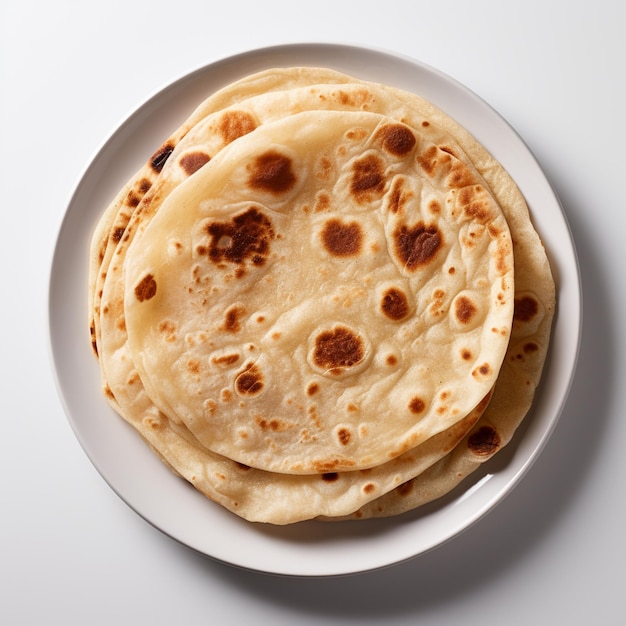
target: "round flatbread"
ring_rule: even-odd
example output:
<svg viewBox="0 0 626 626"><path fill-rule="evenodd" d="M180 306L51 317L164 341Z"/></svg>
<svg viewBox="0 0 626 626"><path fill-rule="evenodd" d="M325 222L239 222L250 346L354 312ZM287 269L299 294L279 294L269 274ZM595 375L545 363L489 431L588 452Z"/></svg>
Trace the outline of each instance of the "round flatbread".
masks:
<svg viewBox="0 0 626 626"><path fill-rule="evenodd" d="M494 385L508 342L513 308L513 256L508 227L499 207L477 175L448 152L436 156L447 163L432 177L435 146L416 130L375 113L317 111L297 114L261 127L230 145L170 195L144 233L128 250L125 265L126 290L124 306L130 351L144 385L157 406L173 420L181 420L205 448L259 469L289 473L317 473L370 468L402 454L465 417Z"/></svg>

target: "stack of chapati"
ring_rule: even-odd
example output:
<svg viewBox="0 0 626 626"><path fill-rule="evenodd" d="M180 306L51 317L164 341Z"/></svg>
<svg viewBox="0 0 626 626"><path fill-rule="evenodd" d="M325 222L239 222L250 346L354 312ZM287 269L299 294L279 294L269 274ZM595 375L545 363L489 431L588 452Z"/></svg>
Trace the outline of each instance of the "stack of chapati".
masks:
<svg viewBox="0 0 626 626"><path fill-rule="evenodd" d="M313 518L334 519L377 517L403 513L444 494L506 445L530 408L548 348L556 295L548 260L521 193L505 171L470 134L424 99L388 86L364 82L329 69L298 67L265 71L235 82L209 97L130 180L103 214L92 239L89 293L91 341L100 364L104 392L114 409L136 430L168 466L213 501L249 521L285 524Z"/></svg>

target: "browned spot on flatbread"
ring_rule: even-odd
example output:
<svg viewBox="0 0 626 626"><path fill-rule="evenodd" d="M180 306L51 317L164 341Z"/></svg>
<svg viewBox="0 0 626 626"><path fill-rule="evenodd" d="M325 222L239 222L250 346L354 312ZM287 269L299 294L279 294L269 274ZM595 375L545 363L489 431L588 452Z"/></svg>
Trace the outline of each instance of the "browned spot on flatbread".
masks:
<svg viewBox="0 0 626 626"><path fill-rule="evenodd" d="M362 249L363 234L360 225L356 222L343 222L337 219L330 219L325 224L321 232L321 237L324 247L331 255L341 257L347 257L357 255Z"/></svg>
<svg viewBox="0 0 626 626"><path fill-rule="evenodd" d="M315 382L311 382L307 387L306 391L309 396L315 395L319 390L319 384Z"/></svg>
<svg viewBox="0 0 626 626"><path fill-rule="evenodd" d="M221 329L231 333L238 333L241 329L241 318L245 313L245 308L234 305L227 309L224 315L224 320Z"/></svg>
<svg viewBox="0 0 626 626"><path fill-rule="evenodd" d="M336 472L326 472L321 475L322 480L326 482L334 482L338 480L339 476L340 475Z"/></svg>
<svg viewBox="0 0 626 626"><path fill-rule="evenodd" d="M376 138L381 140L383 149L396 156L403 157L410 153L416 144L416 138L412 131L407 126L397 123L395 124L386 124L379 129L376 134Z"/></svg>
<svg viewBox="0 0 626 626"><path fill-rule="evenodd" d="M341 445L348 445L351 439L351 433L349 429L345 428L342 428L338 430L337 435L338 440Z"/></svg>
<svg viewBox="0 0 626 626"><path fill-rule="evenodd" d="M240 357L235 353L216 357L215 356L212 360L213 363L217 365L222 365L226 366L231 365L238 361Z"/></svg>
<svg viewBox="0 0 626 626"><path fill-rule="evenodd" d="M421 413L425 410L426 406L425 402L422 398L415 396L417 397L412 398L408 406L409 409L412 413L417 414Z"/></svg>
<svg viewBox="0 0 626 626"><path fill-rule="evenodd" d="M224 112L219 122L219 131L223 139L225 144L230 143L236 139L245 135L253 131L258 125L254 117L249 112L238 110Z"/></svg>
<svg viewBox="0 0 626 626"><path fill-rule="evenodd" d="M110 238L112 242L116 244L120 242L124 234L125 230L125 228L120 226L119 227L115 227L111 232Z"/></svg>
<svg viewBox="0 0 626 626"><path fill-rule="evenodd" d="M479 428L468 437L468 446L472 453L478 456L489 456L496 452L501 447L501 438L495 429L492 426L486 425Z"/></svg>
<svg viewBox="0 0 626 626"><path fill-rule="evenodd" d="M524 296L520 298L515 298L514 303L514 320L518 322L522 322L526 323L531 321L538 313L539 307L537 300L531 296Z"/></svg>
<svg viewBox="0 0 626 626"><path fill-rule="evenodd" d="M464 325L470 323L476 314L477 308L470 298L466 296L460 296L455 301L455 315L457 320Z"/></svg>
<svg viewBox="0 0 626 626"><path fill-rule="evenodd" d="M459 204L464 212L465 216L480 223L485 223L491 220L493 216L493 204L486 190L480 185L470 185L459 190L458 197Z"/></svg>
<svg viewBox="0 0 626 626"><path fill-rule="evenodd" d="M243 371L239 373L235 380L235 386L238 393L243 396L254 396L259 394L264 388L264 379L261 371L255 364L249 364Z"/></svg>
<svg viewBox="0 0 626 626"><path fill-rule="evenodd" d="M247 183L250 188L268 192L275 194L279 194L288 191L295 185L296 179L291 158L275 150L269 150L256 158L249 168L249 177Z"/></svg>
<svg viewBox="0 0 626 626"><path fill-rule="evenodd" d="M384 169L383 164L380 158L373 154L369 154L354 162L353 167L350 190L355 200L359 203L365 203L381 197L384 191L385 183Z"/></svg>
<svg viewBox="0 0 626 626"><path fill-rule="evenodd" d="M249 261L256 266L260 266L264 264L270 252L270 242L274 237L274 231L270 220L259 208L253 207L235 216L228 222L212 222L206 228L206 232L211 237L207 252L211 260L218 265L226 261L240 266Z"/></svg>
<svg viewBox="0 0 626 626"><path fill-rule="evenodd" d="M396 214L401 213L407 204L412 195L412 193L406 189L406 182L404 178L399 176L394 179L387 199L388 199L387 207L391 214Z"/></svg>
<svg viewBox="0 0 626 626"><path fill-rule="evenodd" d="M402 266L408 271L414 271L420 267L429 263L436 255L443 245L443 237L439 229L435 225L427 226L421 222L416 225L411 227L404 225L399 226L393 234L395 252Z"/></svg>
<svg viewBox="0 0 626 626"><path fill-rule="evenodd" d="M179 160L179 164L187 176L190 176L206 164L210 159L210 155L205 152L197 150L185 153Z"/></svg>
<svg viewBox="0 0 626 626"><path fill-rule="evenodd" d="M475 368L472 372L472 376L478 379L486 377L490 375L492 371L490 366L487 362Z"/></svg>
<svg viewBox="0 0 626 626"><path fill-rule="evenodd" d="M381 309L384 315L390 319L395 321L399 321L403 319L408 315L409 309L408 298L404 291L395 287L391 287L383 295L381 303Z"/></svg>
<svg viewBox="0 0 626 626"><path fill-rule="evenodd" d="M167 142L157 150L152 156L149 161L150 165L155 172L160 173L162 170L166 162L171 155L173 151L175 146L172 142Z"/></svg>
<svg viewBox="0 0 626 626"><path fill-rule="evenodd" d="M351 330L345 327L340 326L331 330L320 332L315 339L315 347L313 355L313 361L319 367L327 370L331 373L340 373L343 369L357 365L364 357L364 348L362 339Z"/></svg>
<svg viewBox="0 0 626 626"><path fill-rule="evenodd" d="M155 296L157 291L157 284L153 275L149 273L137 284L134 291L135 295L139 302L143 302L149 300Z"/></svg>

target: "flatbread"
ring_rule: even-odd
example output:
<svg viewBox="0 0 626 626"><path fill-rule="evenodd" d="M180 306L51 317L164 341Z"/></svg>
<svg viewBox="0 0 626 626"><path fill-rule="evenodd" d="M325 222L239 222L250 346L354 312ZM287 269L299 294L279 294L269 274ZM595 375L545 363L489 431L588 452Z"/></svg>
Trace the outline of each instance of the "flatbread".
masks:
<svg viewBox="0 0 626 626"><path fill-rule="evenodd" d="M151 399L172 420L180 419L206 448L259 469L289 473L318 473L369 468L389 460L447 428L469 413L493 386L508 343L513 307L513 257L508 227L499 208L476 174L447 153L449 164L437 178L423 173L426 161L437 147L408 127L376 113L315 111L296 114L266 125L232 143L170 195L141 238L129 247L125 264L125 316L131 354ZM461 186L456 186L456 170L461 168ZM406 206L396 200L404 194Z"/></svg>
<svg viewBox="0 0 626 626"><path fill-rule="evenodd" d="M105 392L115 407L136 429L167 464L209 497L246 519L276 523L288 523L317 516L340 519L404 482L407 492L410 477L420 474L436 488L442 483L438 474L422 472L450 451L482 413L489 396L467 416L450 427L393 460L365 471L329 471L313 475L286 475L254 469L205 449L182 423L169 419L157 409L143 387L126 344L123 302L118 296L122 281L121 264L137 232L142 233L173 189L196 171L181 166L181 158L211 144L216 118L230 107L209 111L186 130L164 165L151 190L137 205L124 226L123 237L117 237L109 251L108 261L103 263L92 254L92 263L101 267L104 288L110 285L109 296L101 310L115 313L106 315L104 345L110 345L103 369ZM393 114L399 120L429 127L431 134L447 154L472 168L474 163L490 182L491 189L500 203L514 197L518 190L501 168L465 131L422 98L381 85L366 83L324 68L293 68L276 72L272 70L243 80L240 84L261 85L271 75L279 77L270 84L276 91L272 107L261 105L262 98L271 96L241 89L229 113L246 108L255 100L256 111L262 111L259 122L266 123L305 110L320 108L347 110L371 110ZM543 361L542 351L548 347L546 341L539 346L538 357L528 364L531 379L538 379ZM511 207L508 217L516 215L533 230L522 198L521 205ZM507 428L514 429L528 409L523 407L513 412ZM548 285L551 281L549 267L541 267L533 275ZM308 101L299 90L291 81L294 76L303 84L310 83ZM99 241L103 232L114 233L109 212L108 223L104 215L99 230ZM540 293L540 306L547 302L545 317L552 318L548 295ZM499 424L504 416L492 413L492 420ZM93 310L100 314L96 291ZM368 516L366 504L358 516ZM333 85L320 84L327 76ZM112 263L114 251L118 262ZM388 504L382 509L392 511Z"/></svg>

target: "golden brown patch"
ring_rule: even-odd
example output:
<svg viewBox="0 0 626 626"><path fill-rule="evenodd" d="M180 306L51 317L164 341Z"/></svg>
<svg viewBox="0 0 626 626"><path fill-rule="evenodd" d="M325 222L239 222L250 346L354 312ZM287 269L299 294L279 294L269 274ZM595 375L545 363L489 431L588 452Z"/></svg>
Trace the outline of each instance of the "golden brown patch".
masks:
<svg viewBox="0 0 626 626"><path fill-rule="evenodd" d="M139 302L143 302L149 300L155 296L157 291L157 284L153 275L149 273L136 285L134 292L136 297Z"/></svg>
<svg viewBox="0 0 626 626"><path fill-rule="evenodd" d="M384 294L381 303L381 309L384 315L390 319L396 321L402 320L408 315L409 309L409 305L407 295L399 288L391 287Z"/></svg>
<svg viewBox="0 0 626 626"><path fill-rule="evenodd" d="M239 332L241 329L241 317L246 313L244 308L233 305L226 310L223 323L220 328L226 332L235 333Z"/></svg>
<svg viewBox="0 0 626 626"><path fill-rule="evenodd" d="M240 137L251 132L257 127L257 123L253 116L247 111L226 111L222 116L219 123L219 131L225 144L228 144Z"/></svg>
<svg viewBox="0 0 626 626"><path fill-rule="evenodd" d="M260 266L264 264L270 252L270 242L275 236L271 221L262 211L255 207L250 207L249 209L237 215L229 222L213 222L206 227L206 232L210 237L209 248L199 247L197 251L204 251L215 264L226 262L242 266L248 259L254 266Z"/></svg>
<svg viewBox="0 0 626 626"><path fill-rule="evenodd" d="M319 384L315 382L311 382L307 387L306 391L307 395L311 396L316 394L319 390Z"/></svg>
<svg viewBox="0 0 626 626"><path fill-rule="evenodd" d="M210 155L202 151L194 151L184 154L179 160L179 164L187 176L190 176L206 164L210 159Z"/></svg>
<svg viewBox="0 0 626 626"><path fill-rule="evenodd" d="M249 364L246 368L237 375L235 381L235 386L238 393L243 396L254 396L259 394L264 388L264 379L261 371L255 364Z"/></svg>
<svg viewBox="0 0 626 626"><path fill-rule="evenodd" d="M519 298L515 298L514 303L514 313L513 317L515 321L525 323L529 322L538 314L539 308L537 300L531 296L526 296Z"/></svg>
<svg viewBox="0 0 626 626"><path fill-rule="evenodd" d="M348 328L340 326L331 330L322 332L316 337L313 358L314 363L320 368L329 370L332 373L339 373L344 368L351 367L359 363L364 357L364 347L361 338Z"/></svg>
<svg viewBox="0 0 626 626"><path fill-rule="evenodd" d="M468 296L461 296L455 300L455 314L458 321L463 324L467 324L471 322L477 312L477 308Z"/></svg>
<svg viewBox="0 0 626 626"><path fill-rule="evenodd" d="M421 413L426 409L426 405L423 399L419 397L413 397L409 403L408 407L411 412L415 414Z"/></svg>
<svg viewBox="0 0 626 626"><path fill-rule="evenodd" d="M472 371L472 375L476 378L486 377L486 376L490 375L491 371L491 367L488 363L484 363L484 364L476 368Z"/></svg>
<svg viewBox="0 0 626 626"><path fill-rule="evenodd" d="M351 186L350 189L352 195L358 203L365 203L381 197L384 191L385 183L383 163L380 158L373 154L369 154L356 161L353 166Z"/></svg>
<svg viewBox="0 0 626 626"><path fill-rule="evenodd" d="M353 256L359 254L362 248L363 234L360 225L356 222L345 223L337 219L331 219L326 222L321 233L321 237L324 247L332 256L343 257Z"/></svg>
<svg viewBox="0 0 626 626"><path fill-rule="evenodd" d="M403 483L396 488L396 492L399 496L404 497L408 496L413 490L414 483L414 479L410 479L410 480Z"/></svg>
<svg viewBox="0 0 626 626"><path fill-rule="evenodd" d="M376 488L374 484L372 483L368 483L363 486L363 492L366 494L370 494L374 492Z"/></svg>
<svg viewBox="0 0 626 626"><path fill-rule="evenodd" d="M431 146L423 153L417 156L416 160L427 175L433 177L436 169L439 163L440 152L436 146Z"/></svg>
<svg viewBox="0 0 626 626"><path fill-rule="evenodd" d="M466 186L459 190L458 199L466 217L482 223L488 222L492 217L492 204L486 190L480 185Z"/></svg>
<svg viewBox="0 0 626 626"><path fill-rule="evenodd" d="M149 163L152 169L157 173L161 172L166 162L172 153L175 147L172 142L166 142L154 153L150 159Z"/></svg>
<svg viewBox="0 0 626 626"><path fill-rule="evenodd" d="M275 194L280 194L290 190L295 185L296 177L292 167L292 160L287 156L282 154L275 150L269 150L256 158L254 162L249 168L250 172L247 185L253 189L269 192Z"/></svg>
<svg viewBox="0 0 626 626"><path fill-rule="evenodd" d="M387 209L393 214L397 214L401 212L407 204L412 194L408 191L405 190L405 179L401 177L398 177L394 179L388 198L388 202Z"/></svg>
<svg viewBox="0 0 626 626"><path fill-rule="evenodd" d="M212 358L212 362L217 365L223 365L227 366L233 364L240 358L238 354L231 354Z"/></svg>
<svg viewBox="0 0 626 626"><path fill-rule="evenodd" d="M489 456L496 452L500 447L501 443L501 439L496 430L491 426L486 425L479 428L468 437L468 446L472 453L478 456Z"/></svg>
<svg viewBox="0 0 626 626"><path fill-rule="evenodd" d="M337 437L340 444L344 446L348 445L351 439L351 433L349 429L345 428L340 428L337 433Z"/></svg>
<svg viewBox="0 0 626 626"><path fill-rule="evenodd" d="M382 141L382 148L391 154L402 157L405 156L412 151L416 143L416 138L412 131L406 126L402 124L386 124L379 129L375 137Z"/></svg>
<svg viewBox="0 0 626 626"><path fill-rule="evenodd" d="M412 227L405 225L401 225L394 231L393 236L395 252L399 260L406 270L410 271L414 271L420 267L429 263L436 255L443 245L443 237L440 231L435 225L427 226L421 222Z"/></svg>

